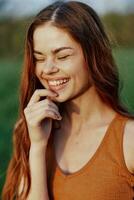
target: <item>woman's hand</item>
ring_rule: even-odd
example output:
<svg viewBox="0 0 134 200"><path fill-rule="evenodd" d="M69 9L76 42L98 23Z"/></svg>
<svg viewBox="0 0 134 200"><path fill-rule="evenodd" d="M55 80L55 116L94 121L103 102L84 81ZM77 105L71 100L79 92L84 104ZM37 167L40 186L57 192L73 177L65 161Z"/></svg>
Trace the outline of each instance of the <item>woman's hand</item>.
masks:
<svg viewBox="0 0 134 200"><path fill-rule="evenodd" d="M27 106L24 110L24 114L26 119L28 129L31 142L31 144L43 144L47 145L48 140L51 132L52 126L52 119L57 120L61 120L62 118L60 115L58 108L56 104L52 102L52 98L53 99L58 95L55 93L47 89L39 89L35 91L30 100ZM46 99L39 101L40 99L40 97L46 97Z"/></svg>

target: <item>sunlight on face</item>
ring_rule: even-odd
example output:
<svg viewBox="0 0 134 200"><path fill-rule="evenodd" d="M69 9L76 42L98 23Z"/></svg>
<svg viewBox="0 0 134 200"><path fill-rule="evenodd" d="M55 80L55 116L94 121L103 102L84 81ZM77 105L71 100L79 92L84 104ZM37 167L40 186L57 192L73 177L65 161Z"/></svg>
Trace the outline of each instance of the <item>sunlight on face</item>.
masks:
<svg viewBox="0 0 134 200"><path fill-rule="evenodd" d="M35 72L42 85L46 88L54 91L59 94L56 100L62 102L80 95L89 88L89 78L88 67L86 63L84 58L82 49L79 43L76 42L65 30L57 28L50 23L47 23L38 27L34 32L33 38L34 42L34 50L35 68Z"/></svg>

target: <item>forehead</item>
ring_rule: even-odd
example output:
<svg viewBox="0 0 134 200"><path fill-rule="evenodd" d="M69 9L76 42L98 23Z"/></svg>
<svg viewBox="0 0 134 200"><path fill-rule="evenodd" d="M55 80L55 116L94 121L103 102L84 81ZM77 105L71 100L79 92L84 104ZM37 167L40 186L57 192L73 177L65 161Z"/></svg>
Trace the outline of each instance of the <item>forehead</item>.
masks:
<svg viewBox="0 0 134 200"><path fill-rule="evenodd" d="M47 49L58 48L62 46L69 45L73 47L74 47L78 48L76 47L80 46L72 37L68 32L62 29L56 27L49 23L42 25L36 28L33 35L33 40L34 48L38 50L38 49L40 50Z"/></svg>

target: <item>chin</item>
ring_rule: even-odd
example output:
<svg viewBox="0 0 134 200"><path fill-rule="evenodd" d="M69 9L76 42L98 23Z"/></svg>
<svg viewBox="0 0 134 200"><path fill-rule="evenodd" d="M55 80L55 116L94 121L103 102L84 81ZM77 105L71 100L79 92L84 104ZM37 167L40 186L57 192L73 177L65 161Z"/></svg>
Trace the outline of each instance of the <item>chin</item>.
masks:
<svg viewBox="0 0 134 200"><path fill-rule="evenodd" d="M56 102L63 103L71 100L72 98L72 94L70 90L64 90L66 91L58 92L57 91L58 96L56 97L54 97L54 101Z"/></svg>
<svg viewBox="0 0 134 200"><path fill-rule="evenodd" d="M64 96L66 95L62 95L58 94L60 95L52 100L55 102L57 102L62 103L68 101L70 99L67 97Z"/></svg>

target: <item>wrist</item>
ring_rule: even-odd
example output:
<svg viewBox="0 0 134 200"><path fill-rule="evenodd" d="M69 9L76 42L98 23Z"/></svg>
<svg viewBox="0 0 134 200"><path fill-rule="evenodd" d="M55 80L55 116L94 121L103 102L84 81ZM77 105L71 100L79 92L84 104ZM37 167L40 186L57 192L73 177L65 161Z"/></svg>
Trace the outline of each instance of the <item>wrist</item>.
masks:
<svg viewBox="0 0 134 200"><path fill-rule="evenodd" d="M47 147L47 144L43 142L40 142L36 143L31 143L30 150L30 151L35 152L42 151L46 151Z"/></svg>

